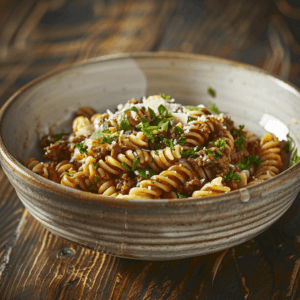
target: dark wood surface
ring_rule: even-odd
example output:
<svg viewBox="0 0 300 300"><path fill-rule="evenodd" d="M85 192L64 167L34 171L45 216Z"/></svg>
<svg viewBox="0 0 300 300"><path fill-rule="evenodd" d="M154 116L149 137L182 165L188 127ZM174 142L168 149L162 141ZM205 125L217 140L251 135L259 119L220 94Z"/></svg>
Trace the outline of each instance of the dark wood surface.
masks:
<svg viewBox="0 0 300 300"><path fill-rule="evenodd" d="M150 0L146 1L56 0L0 0L0 106L19 88L38 76L56 68L92 57L113 53L161 50L200 53L229 58L261 67L300 86L299 71L300 10L291 2L281 1L217 0ZM210 255L174 261L152 262L123 259L101 254L69 243L51 234L29 214L19 200L1 168L0 170L0 299L150 299L300 299L300 211L300 195L284 216L269 229L257 237L236 247Z"/></svg>

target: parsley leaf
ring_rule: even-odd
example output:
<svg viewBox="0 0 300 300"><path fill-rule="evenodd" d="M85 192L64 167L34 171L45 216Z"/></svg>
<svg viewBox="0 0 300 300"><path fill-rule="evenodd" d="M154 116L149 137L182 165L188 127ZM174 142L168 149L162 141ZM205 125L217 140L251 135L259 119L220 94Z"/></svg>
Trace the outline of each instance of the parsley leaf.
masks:
<svg viewBox="0 0 300 300"><path fill-rule="evenodd" d="M197 120L197 119L190 116L188 116L188 118L187 122L189 123L191 121Z"/></svg>
<svg viewBox="0 0 300 300"><path fill-rule="evenodd" d="M175 126L175 133L176 135L182 133L183 133L183 129L178 126Z"/></svg>
<svg viewBox="0 0 300 300"><path fill-rule="evenodd" d="M219 115L220 113L220 112L216 106L215 104L209 102L208 105L209 105L208 108L213 112Z"/></svg>
<svg viewBox="0 0 300 300"><path fill-rule="evenodd" d="M167 122L163 124L161 128L163 131L167 132L169 127L169 123L171 122Z"/></svg>
<svg viewBox="0 0 300 300"><path fill-rule="evenodd" d="M145 168L143 168L135 170L138 171L140 177L142 177L148 179L152 177L154 174L155 176L155 171L153 169L147 168L149 169Z"/></svg>
<svg viewBox="0 0 300 300"><path fill-rule="evenodd" d="M94 181L96 184L99 182L100 178L96 177L95 176Z"/></svg>
<svg viewBox="0 0 300 300"><path fill-rule="evenodd" d="M182 198L186 198L188 197L182 194L178 193L178 196L181 200Z"/></svg>
<svg viewBox="0 0 300 300"><path fill-rule="evenodd" d="M164 137L163 141L166 145L170 147L171 150L175 150L173 143L173 141L165 138Z"/></svg>
<svg viewBox="0 0 300 300"><path fill-rule="evenodd" d="M137 113L140 111L134 106L130 108L125 111L125 112L129 111L133 111Z"/></svg>
<svg viewBox="0 0 300 300"><path fill-rule="evenodd" d="M153 165L154 161L153 157L152 156L151 162Z"/></svg>
<svg viewBox="0 0 300 300"><path fill-rule="evenodd" d="M138 166L140 159L140 157L136 157L133 161L132 166L132 171L136 170L137 166Z"/></svg>
<svg viewBox="0 0 300 300"><path fill-rule="evenodd" d="M175 144L184 145L186 142L186 138L182 132L180 139L176 141L178 142Z"/></svg>
<svg viewBox="0 0 300 300"><path fill-rule="evenodd" d="M93 189L94 185L95 184L92 184L87 188L91 191Z"/></svg>
<svg viewBox="0 0 300 300"><path fill-rule="evenodd" d="M219 159L222 155L222 153L218 150L214 151L208 150L210 149L206 149L204 150L206 154L211 154L215 159Z"/></svg>
<svg viewBox="0 0 300 300"><path fill-rule="evenodd" d="M185 108L191 111L195 110L202 111L200 110L204 109L197 106L185 106Z"/></svg>
<svg viewBox="0 0 300 300"><path fill-rule="evenodd" d="M300 161L300 157L298 156L297 155L297 150L299 149L296 148L292 157L292 160L290 164L290 167L294 165L298 162Z"/></svg>
<svg viewBox="0 0 300 300"><path fill-rule="evenodd" d="M111 144L114 140L120 136L120 132L118 130L117 135L113 135L111 136L107 135L102 138L101 139L99 143L100 144L106 143Z"/></svg>
<svg viewBox="0 0 300 300"><path fill-rule="evenodd" d="M161 104L160 106L159 104L158 111L160 116L166 116L173 117L171 113L169 113L165 106Z"/></svg>
<svg viewBox="0 0 300 300"><path fill-rule="evenodd" d="M235 130L237 129L233 130L233 134L235 135L239 135L241 130L244 128L244 125L239 125L239 129Z"/></svg>
<svg viewBox="0 0 300 300"><path fill-rule="evenodd" d="M86 146L84 146L84 142L80 143L76 143L76 147L77 147L81 154L88 154L88 150L87 152L88 147Z"/></svg>
<svg viewBox="0 0 300 300"><path fill-rule="evenodd" d="M241 181L241 177L235 172L231 170L229 173L223 176L224 179L229 181L230 180L235 180L236 183L237 181L237 183Z"/></svg>
<svg viewBox="0 0 300 300"><path fill-rule="evenodd" d="M158 94L162 97L160 98L163 98L165 100L169 100L170 98L170 96L165 96L165 94L163 93Z"/></svg>
<svg viewBox="0 0 300 300"><path fill-rule="evenodd" d="M61 137L68 134L63 133L61 134L51 134L51 138L52 137L60 139L63 138Z"/></svg>
<svg viewBox="0 0 300 300"><path fill-rule="evenodd" d="M73 177L74 176L70 175L69 170L67 170L65 171L67 176L69 177Z"/></svg>
<svg viewBox="0 0 300 300"><path fill-rule="evenodd" d="M120 128L121 129L125 131L132 131L132 129L128 120L127 116L124 113L121 117L119 126Z"/></svg>
<svg viewBox="0 0 300 300"><path fill-rule="evenodd" d="M245 149L244 144L246 142L244 136L242 135L243 136L239 136L234 142L234 144L240 148L242 150L244 150Z"/></svg>
<svg viewBox="0 0 300 300"><path fill-rule="evenodd" d="M122 160L122 163L121 163L123 167L129 171L131 171L130 167L124 162Z"/></svg>
<svg viewBox="0 0 300 300"><path fill-rule="evenodd" d="M95 170L97 170L98 166L96 162L94 162L92 163Z"/></svg>
<svg viewBox="0 0 300 300"><path fill-rule="evenodd" d="M156 149L155 153L158 157L159 154L158 151Z"/></svg>
<svg viewBox="0 0 300 300"><path fill-rule="evenodd" d="M262 160L254 154L252 154L246 158L242 158L241 163L237 164L237 167L238 165L240 171L248 169L250 169L253 164L257 167L262 163Z"/></svg>
<svg viewBox="0 0 300 300"><path fill-rule="evenodd" d="M194 155L195 153L195 151L192 147L191 149L184 151L181 152L181 156L184 157L191 156L189 155Z"/></svg>
<svg viewBox="0 0 300 300"><path fill-rule="evenodd" d="M208 93L213 97L217 96L216 95L214 90L210 87L208 89Z"/></svg>
<svg viewBox="0 0 300 300"><path fill-rule="evenodd" d="M292 137L288 134L287 133L287 138L288 138L291 140L287 142L284 148L287 152L291 152L292 150L292 145L293 141Z"/></svg>
<svg viewBox="0 0 300 300"><path fill-rule="evenodd" d="M225 148L226 142L223 138L221 138L215 141L212 141L211 144L213 144L217 147L223 149Z"/></svg>
<svg viewBox="0 0 300 300"><path fill-rule="evenodd" d="M110 134L112 132L107 128L103 130L99 130L93 133L90 137L91 139L95 140L101 138L106 132L106 134Z"/></svg>
<svg viewBox="0 0 300 300"><path fill-rule="evenodd" d="M149 107L148 109L150 114L151 119L154 121L157 117L153 110Z"/></svg>

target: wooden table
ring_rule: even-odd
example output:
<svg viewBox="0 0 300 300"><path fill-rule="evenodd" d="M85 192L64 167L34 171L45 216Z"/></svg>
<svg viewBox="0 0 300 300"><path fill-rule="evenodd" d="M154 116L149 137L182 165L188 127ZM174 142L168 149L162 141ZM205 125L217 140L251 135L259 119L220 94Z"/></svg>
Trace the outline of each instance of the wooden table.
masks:
<svg viewBox="0 0 300 300"><path fill-rule="evenodd" d="M300 54L299 31L300 10L285 1L213 0L184 0L112 1L90 0L86 1L50 0L0 0L0 106L20 87L38 76L56 68L92 57L113 53L162 50L200 53L230 58L259 66L300 86L299 74L300 66L296 56ZM0 171L0 299L181 299L300 299L299 283L300 253L300 195L284 216L263 234L239 246L210 255L174 261L152 262L123 259L101 254L69 243L53 235L32 217L20 202L2 170Z"/></svg>

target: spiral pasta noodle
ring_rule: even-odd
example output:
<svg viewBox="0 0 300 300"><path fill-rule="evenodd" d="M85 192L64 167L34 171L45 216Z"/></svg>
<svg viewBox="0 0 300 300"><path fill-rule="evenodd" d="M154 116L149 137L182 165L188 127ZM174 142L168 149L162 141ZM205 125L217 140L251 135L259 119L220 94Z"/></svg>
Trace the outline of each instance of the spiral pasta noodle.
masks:
<svg viewBox="0 0 300 300"><path fill-rule="evenodd" d="M26 161L25 166L35 173L64 186L91 193L123 199L159 199L164 198L173 199L195 197L217 196L237 189L244 188L276 176L282 171L279 142L275 135L267 133L260 139L241 125L235 126L230 117L220 113L215 106L183 106L170 97L160 94L137 100L133 98L125 104L120 104L115 112L109 111L98 114L93 108L85 106L79 109L73 122L71 134L50 134L42 138L41 144L46 152L44 157L51 160L44 163L32 158Z"/></svg>

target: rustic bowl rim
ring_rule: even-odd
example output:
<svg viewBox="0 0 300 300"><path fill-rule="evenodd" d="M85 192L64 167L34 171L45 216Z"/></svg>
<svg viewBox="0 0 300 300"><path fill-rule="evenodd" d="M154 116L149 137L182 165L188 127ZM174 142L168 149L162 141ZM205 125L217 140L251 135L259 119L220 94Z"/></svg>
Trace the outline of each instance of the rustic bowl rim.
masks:
<svg viewBox="0 0 300 300"><path fill-rule="evenodd" d="M54 194L66 196L81 202L91 202L107 204L114 206L121 206L126 207L131 204L134 205L144 205L157 207L165 204L183 206L200 204L211 204L219 202L234 201L240 202L241 189L216 196L209 196L201 198L163 199L133 199L127 200L100 195L69 188L53 182L38 175L31 171L10 154L3 141L0 130L0 158L2 158L13 172L17 173L19 177L37 187L45 189ZM87 65L97 62L114 60L132 58L143 58L147 59L152 58L157 58L175 59L191 61L210 61L235 67L244 69L245 71L263 74L284 83L295 90L300 98L300 89L291 83L274 75L269 72L257 67L228 59L216 57L208 55L174 52L158 51L160 52L137 52L114 54L97 57L88 59L55 69L33 80L22 87L11 96L4 104L0 110L0 129L1 129L4 116L7 110L18 98L22 93L43 80L56 75L65 70L75 68L82 65ZM293 166L272 178L268 180L246 188L250 195L257 190L265 190L266 184L274 186L280 183L283 179L287 179L293 172L295 174L300 173L300 161Z"/></svg>

